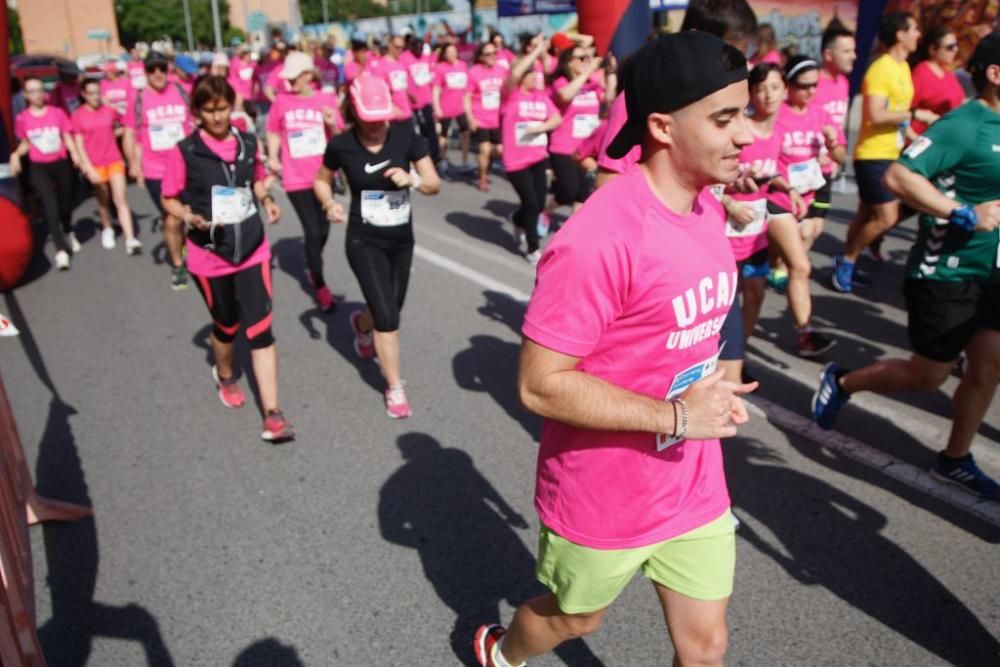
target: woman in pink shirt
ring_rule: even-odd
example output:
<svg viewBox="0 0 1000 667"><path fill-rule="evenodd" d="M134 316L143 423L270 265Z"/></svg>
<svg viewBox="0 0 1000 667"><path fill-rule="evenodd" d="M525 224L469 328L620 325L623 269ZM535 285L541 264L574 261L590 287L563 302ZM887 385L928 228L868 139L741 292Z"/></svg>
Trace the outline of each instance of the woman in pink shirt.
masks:
<svg viewBox="0 0 1000 667"><path fill-rule="evenodd" d="M162 185L163 205L168 214L182 220L188 231L186 242L188 267L207 305L213 324L210 340L214 362L212 373L219 399L226 408L240 408L246 403L233 363L233 341L242 327L248 342L264 418L261 439L275 443L294 439L295 431L282 414L278 401L277 352L271 328L272 310L271 252L262 217L274 225L281 213L267 187L268 179L254 135L236 131L229 122L237 94L223 77L208 75L199 79L192 93L191 105L200 127L170 149Z"/></svg>
<svg viewBox="0 0 1000 667"><path fill-rule="evenodd" d="M492 43L487 42L479 45L475 57L476 64L469 70L469 79L467 93L465 99L465 111L471 134L471 139L478 147L478 163L479 171L478 188L484 192L489 190L488 174L491 161L494 157L500 157L502 150L500 135L500 111L501 97L508 71L496 64L497 49Z"/></svg>
<svg viewBox="0 0 1000 667"><path fill-rule="evenodd" d="M412 105L415 121L420 133L427 141L433 164L438 165L441 159L440 146L437 137L437 132L433 106L433 95L432 91L434 79L433 70L434 58L429 51L429 46L419 37L412 35L407 38L406 49L399 57L409 72L409 84L408 91Z"/></svg>
<svg viewBox="0 0 1000 667"><path fill-rule="evenodd" d="M80 169L93 185L102 228L101 239L104 249L113 249L115 245L115 234L111 221L110 202L113 201L126 239L124 246L128 255L140 253L142 245L135 236L132 217L126 195L127 182L125 172L125 165L117 144L117 137L121 132L121 115L112 105L102 104L100 81L86 78L81 86L83 104L71 116L72 133L77 148Z"/></svg>
<svg viewBox="0 0 1000 667"><path fill-rule="evenodd" d="M304 53L292 52L286 59L280 75L291 84L292 94L278 96L270 110L267 123L268 164L273 173L281 174L284 187L303 228L308 280L313 289L317 306L326 313L334 308L335 300L324 278L322 253L328 239L330 226L313 191L313 183L322 163L322 157L329 138L343 129L343 121L337 109L337 100L335 96L315 89L314 83L317 73L310 58Z"/></svg>
<svg viewBox="0 0 1000 667"><path fill-rule="evenodd" d="M922 51L926 54L925 59L917 64L912 73L914 93L910 109L930 111L941 117L964 102L964 91L954 72L959 45L957 36L953 29L943 26L936 26L930 30L924 38ZM910 126L908 136L911 140L925 131L928 125L914 118Z"/></svg>
<svg viewBox="0 0 1000 667"><path fill-rule="evenodd" d="M100 80L100 94L103 102L115 108L120 115L125 115L127 108L127 101L132 87L130 82L118 68L122 61L108 61L101 67L105 77Z"/></svg>
<svg viewBox="0 0 1000 667"><path fill-rule="evenodd" d="M434 77L432 90L434 113L441 127L440 143L441 159L438 164L439 171L444 175L449 167L446 157L449 133L453 124L457 126L459 134L463 169L471 167L469 160L469 148L470 138L468 121L465 112L464 103L468 82L468 70L466 64L459 59L457 46L453 43L444 45L440 50L434 69Z"/></svg>
<svg viewBox="0 0 1000 667"><path fill-rule="evenodd" d="M538 46L528 56L517 61L513 66L506 84L502 115L501 130L504 149L502 157L505 171L520 200L520 206L513 216L519 239L524 238L527 244L525 257L532 265L537 264L541 255L539 237L539 221L547 195L546 165L548 154L548 133L558 126L563 118L549 96L537 87L537 77L541 76L534 67L534 63L543 52L544 44L540 40Z"/></svg>
<svg viewBox="0 0 1000 667"><path fill-rule="evenodd" d="M10 156L10 172L16 176L22 171L21 159L26 155L30 161L29 183L41 201L44 214L56 252L55 263L58 269L65 270L70 267L70 252L79 252L80 245L71 229L73 178L72 166L79 164L76 148L70 134L70 121L63 110L46 104L42 80L36 77L29 77L24 81L22 90L28 106L15 118L14 131L19 143Z"/></svg>

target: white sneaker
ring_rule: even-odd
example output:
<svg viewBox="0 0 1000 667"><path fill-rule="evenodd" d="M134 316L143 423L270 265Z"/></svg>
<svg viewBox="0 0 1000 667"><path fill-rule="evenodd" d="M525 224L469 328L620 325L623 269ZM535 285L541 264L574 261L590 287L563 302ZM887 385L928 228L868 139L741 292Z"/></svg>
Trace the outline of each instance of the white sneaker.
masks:
<svg viewBox="0 0 1000 667"><path fill-rule="evenodd" d="M114 228L107 228L102 230L101 235L101 243L103 248L109 250L114 249L116 242Z"/></svg>
<svg viewBox="0 0 1000 667"><path fill-rule="evenodd" d="M542 253L540 249L536 249L536 250L526 254L525 257L529 264L536 266L540 260Z"/></svg>
<svg viewBox="0 0 1000 667"><path fill-rule="evenodd" d="M77 238L73 232L71 232L67 235L67 239L70 245L71 250L73 254L77 254L82 250L82 246Z"/></svg>
<svg viewBox="0 0 1000 667"><path fill-rule="evenodd" d="M142 249L142 244L137 238L134 237L126 239L125 244L126 253L129 255L136 255L141 253Z"/></svg>
<svg viewBox="0 0 1000 667"><path fill-rule="evenodd" d="M65 270L69 269L70 265L70 256L66 251L60 250L55 255L55 264L58 270Z"/></svg>
<svg viewBox="0 0 1000 667"><path fill-rule="evenodd" d="M0 337L11 337L19 335L19 330L14 325L6 316L0 313Z"/></svg>

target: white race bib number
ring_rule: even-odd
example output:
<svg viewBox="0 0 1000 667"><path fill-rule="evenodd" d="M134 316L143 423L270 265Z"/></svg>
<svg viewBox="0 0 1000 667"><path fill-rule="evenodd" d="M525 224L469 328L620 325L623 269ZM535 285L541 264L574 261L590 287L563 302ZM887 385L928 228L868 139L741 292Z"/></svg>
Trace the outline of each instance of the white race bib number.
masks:
<svg viewBox="0 0 1000 667"><path fill-rule="evenodd" d="M500 108L500 91L482 91L482 108L485 110L495 110Z"/></svg>
<svg viewBox="0 0 1000 667"><path fill-rule="evenodd" d="M450 89L465 89L467 86L467 72L456 71L458 72L450 72L445 75L445 80L446 86Z"/></svg>
<svg viewBox="0 0 1000 667"><path fill-rule="evenodd" d="M804 162L790 164L788 168L789 178L789 184L800 193L806 193L815 191L823 187L826 182L819 164L818 160L814 158Z"/></svg>
<svg viewBox="0 0 1000 667"><path fill-rule="evenodd" d="M322 155L325 149L326 143L326 138L324 130L318 127L313 127L289 132L288 139L289 153L293 159L306 158Z"/></svg>
<svg viewBox="0 0 1000 667"><path fill-rule="evenodd" d="M361 215L364 222L379 227L392 227L407 224L410 220L411 205L410 207L409 189L384 191L380 190L362 190L361 195Z"/></svg>
<svg viewBox="0 0 1000 667"><path fill-rule="evenodd" d="M664 400L670 400L678 397L686 391L693 384L716 371L719 357L721 353L722 345L715 355L684 370L676 375ZM683 440L665 434L657 434L656 439L657 451L661 451Z"/></svg>
<svg viewBox="0 0 1000 667"><path fill-rule="evenodd" d="M548 145L548 136L545 132L537 133L532 132L532 128L538 127L539 122L535 121L529 121L525 122L517 122L515 125L515 141L518 146L537 146L544 147Z"/></svg>
<svg viewBox="0 0 1000 667"><path fill-rule="evenodd" d="M738 201L740 205L751 210L754 216L752 221L744 226L740 226L731 219L727 217L726 230L726 236L731 238L750 237L756 236L763 232L764 225L767 215L767 202L765 198L760 200L744 201Z"/></svg>
<svg viewBox="0 0 1000 667"><path fill-rule="evenodd" d="M145 88L147 84L147 80L144 74L133 75L130 80L132 87L138 90Z"/></svg>
<svg viewBox="0 0 1000 667"><path fill-rule="evenodd" d="M407 87L407 75L405 71L401 70L394 70L389 75L391 87L393 91L405 90Z"/></svg>
<svg viewBox="0 0 1000 667"><path fill-rule="evenodd" d="M12 173L10 168L9 161L4 163L0 163L0 180L7 179L12 177Z"/></svg>
<svg viewBox="0 0 1000 667"><path fill-rule="evenodd" d="M238 71L238 75L241 81L250 81L253 75L253 68L248 66L247 68L243 68Z"/></svg>
<svg viewBox="0 0 1000 667"><path fill-rule="evenodd" d="M152 150L157 152L169 150L175 146L184 136L183 124L179 122L168 123L150 124L149 129L150 143Z"/></svg>
<svg viewBox="0 0 1000 667"><path fill-rule="evenodd" d="M416 85L421 86L428 84L431 80L431 76L430 69L427 63L422 62L411 65L410 73Z"/></svg>
<svg viewBox="0 0 1000 667"><path fill-rule="evenodd" d="M219 224L234 224L241 223L257 211L249 188L237 188L214 185L211 190L212 222Z"/></svg>
<svg viewBox="0 0 1000 667"><path fill-rule="evenodd" d="M61 135L58 128L54 127L46 127L37 133L33 133L30 137L31 144L41 153L47 155L58 153L62 145Z"/></svg>
<svg viewBox="0 0 1000 667"><path fill-rule="evenodd" d="M597 114L579 114L573 117L572 137L576 139L585 139L590 137L594 132L598 126L599 122L599 118Z"/></svg>

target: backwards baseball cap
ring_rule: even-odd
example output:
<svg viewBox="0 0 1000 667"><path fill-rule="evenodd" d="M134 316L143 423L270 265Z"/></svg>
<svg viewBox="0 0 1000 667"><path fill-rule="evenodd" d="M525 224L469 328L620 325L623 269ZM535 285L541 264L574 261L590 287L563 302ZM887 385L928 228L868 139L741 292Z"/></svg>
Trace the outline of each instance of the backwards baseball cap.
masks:
<svg viewBox="0 0 1000 667"><path fill-rule="evenodd" d="M391 93L387 84L384 80L368 72L364 72L355 78L350 87L351 102L358 117L365 122L377 122L391 120L395 117L395 111L392 104Z"/></svg>
<svg viewBox="0 0 1000 667"><path fill-rule="evenodd" d="M968 62L966 68L970 74L975 75L977 72L984 71L989 65L1000 64L1000 32L994 31L982 38L979 42L974 52Z"/></svg>
<svg viewBox="0 0 1000 667"><path fill-rule="evenodd" d="M730 85L748 79L748 71L744 54L719 38L706 32L691 30L680 33L660 35L654 41L647 43L626 60L622 68L622 86L625 97L627 120L607 148L608 156L617 159L624 157L633 146L641 143L645 132L647 117L652 113L669 113L685 107Z"/></svg>

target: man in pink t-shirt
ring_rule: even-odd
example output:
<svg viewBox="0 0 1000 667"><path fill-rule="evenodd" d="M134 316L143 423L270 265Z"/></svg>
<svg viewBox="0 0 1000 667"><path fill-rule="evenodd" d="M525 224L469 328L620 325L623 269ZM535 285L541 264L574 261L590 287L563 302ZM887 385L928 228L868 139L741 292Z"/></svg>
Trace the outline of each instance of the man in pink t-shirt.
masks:
<svg viewBox="0 0 1000 667"><path fill-rule="evenodd" d="M405 63L400 60L400 56L405 52L405 38L400 35L394 35L389 38L385 57L381 59L378 74L389 86L395 111L393 122L403 122L412 123L413 111L410 99L409 90L410 82L408 69Z"/></svg>
<svg viewBox="0 0 1000 667"><path fill-rule="evenodd" d="M256 66L252 59L249 45L241 44L237 49L237 57L231 61L227 80L237 94L236 105L237 110L246 110L245 105L253 100L254 77Z"/></svg>
<svg viewBox="0 0 1000 667"><path fill-rule="evenodd" d="M592 195L543 252L532 297L524 321L519 383L521 400L528 409L545 417L537 463L535 503L542 524L536 576L551 591L518 607L509 631L498 625L483 625L476 634L474 647L481 666L514 666L598 628L606 610L640 568L652 581L669 622L678 664L721 665L725 650L726 612L734 577L735 537L719 438L733 436L749 418L740 397L757 386L725 382L717 369L719 332L738 289L736 266L724 232L725 214L708 186L738 179L740 150L753 140L744 112L749 99L745 56L737 49L703 31L659 36L639 49L624 66L622 76L628 119L607 147L610 157L620 158L636 145L643 146L639 164Z"/></svg>

